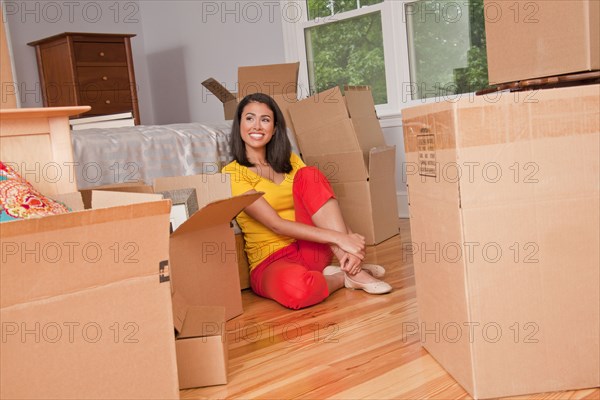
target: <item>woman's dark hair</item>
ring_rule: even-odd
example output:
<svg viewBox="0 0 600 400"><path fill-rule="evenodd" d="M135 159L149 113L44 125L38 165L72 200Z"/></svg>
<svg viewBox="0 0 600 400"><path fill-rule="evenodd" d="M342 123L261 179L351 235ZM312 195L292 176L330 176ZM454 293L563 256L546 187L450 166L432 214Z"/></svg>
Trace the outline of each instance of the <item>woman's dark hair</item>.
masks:
<svg viewBox="0 0 600 400"><path fill-rule="evenodd" d="M268 106L273 113L274 117L274 133L270 141L266 147L266 155L267 161L274 170L279 173L288 173L292 171L292 166L290 162L291 150L291 144L287 134L286 123L282 112L274 100L269 96L263 93L254 93L243 98L238 105L232 127L230 138L231 149L234 159L241 165L248 167L255 166L248 160L246 152L245 145L241 137L240 126L243 110L246 105L252 102L262 103Z"/></svg>

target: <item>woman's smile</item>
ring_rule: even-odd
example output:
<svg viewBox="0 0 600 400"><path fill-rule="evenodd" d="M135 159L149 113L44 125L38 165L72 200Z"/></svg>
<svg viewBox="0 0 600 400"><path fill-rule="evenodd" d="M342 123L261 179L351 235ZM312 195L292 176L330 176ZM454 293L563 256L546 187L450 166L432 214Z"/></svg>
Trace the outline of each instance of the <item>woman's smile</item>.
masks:
<svg viewBox="0 0 600 400"><path fill-rule="evenodd" d="M272 111L265 103L249 102L244 108L241 115L240 128L242 140L245 142L246 146L255 147L264 147L271 139L275 130L274 116Z"/></svg>

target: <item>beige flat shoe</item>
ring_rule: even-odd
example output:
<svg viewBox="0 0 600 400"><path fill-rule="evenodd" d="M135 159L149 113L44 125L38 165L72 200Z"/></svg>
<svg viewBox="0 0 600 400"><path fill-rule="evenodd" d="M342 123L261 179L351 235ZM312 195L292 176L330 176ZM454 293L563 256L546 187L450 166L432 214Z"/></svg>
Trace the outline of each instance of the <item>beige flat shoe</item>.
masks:
<svg viewBox="0 0 600 400"><path fill-rule="evenodd" d="M383 281L380 281L368 283L362 283L352 280L346 273L345 278L345 286L346 288L363 290L370 294L384 294L388 293L392 291L392 287L387 283Z"/></svg>
<svg viewBox="0 0 600 400"><path fill-rule="evenodd" d="M362 264L362 269L370 273L373 277L378 279L382 278L385 274L386 270L382 266L375 264Z"/></svg>
<svg viewBox="0 0 600 400"><path fill-rule="evenodd" d="M382 266L374 264L363 264L361 268L369 273L376 279L382 278L385 274L385 270ZM339 266L332 265L325 267L323 271L322 270L323 275L332 275L336 273L343 272Z"/></svg>

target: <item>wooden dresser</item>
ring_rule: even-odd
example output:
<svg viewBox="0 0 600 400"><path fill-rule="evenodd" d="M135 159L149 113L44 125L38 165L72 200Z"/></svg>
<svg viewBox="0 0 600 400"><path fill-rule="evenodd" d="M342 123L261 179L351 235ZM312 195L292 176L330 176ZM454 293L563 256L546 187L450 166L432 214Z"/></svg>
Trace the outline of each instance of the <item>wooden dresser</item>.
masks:
<svg viewBox="0 0 600 400"><path fill-rule="evenodd" d="M35 47L44 107L91 105L91 111L82 116L86 117L127 112L132 112L136 124L140 124L140 118L130 38L135 34L110 34L66 32L29 43L28 44Z"/></svg>

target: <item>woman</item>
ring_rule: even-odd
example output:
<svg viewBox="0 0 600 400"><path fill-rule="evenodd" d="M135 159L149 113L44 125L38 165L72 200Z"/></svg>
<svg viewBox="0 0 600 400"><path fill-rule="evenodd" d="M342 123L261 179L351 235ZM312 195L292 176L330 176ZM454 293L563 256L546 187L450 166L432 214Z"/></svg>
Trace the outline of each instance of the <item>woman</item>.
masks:
<svg viewBox="0 0 600 400"><path fill-rule="evenodd" d="M263 196L246 208L236 219L243 232L246 244L245 250L250 264L250 281L253 291L260 296L272 299L291 309L298 309L317 304L342 287L361 289L373 294L383 294L391 291L391 286L375 278L382 276L385 271L380 266L363 264L365 241L363 236L351 232L345 224L337 201L329 183L315 167L307 167L297 155L291 152L291 145L286 133L286 124L281 111L273 99L262 93L247 95L238 106L231 133L231 148L235 159L222 170L231 176L232 195L256 192L265 192ZM341 267L329 266L334 254Z"/></svg>

